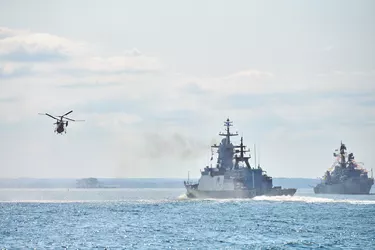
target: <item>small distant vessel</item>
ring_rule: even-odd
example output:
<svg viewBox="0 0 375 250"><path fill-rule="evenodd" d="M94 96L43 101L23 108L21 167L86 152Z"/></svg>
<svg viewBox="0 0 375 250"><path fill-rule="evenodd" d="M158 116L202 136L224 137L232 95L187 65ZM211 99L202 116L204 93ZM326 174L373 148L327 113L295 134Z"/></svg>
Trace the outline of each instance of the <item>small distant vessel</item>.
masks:
<svg viewBox="0 0 375 250"><path fill-rule="evenodd" d="M240 145L233 145L230 138L239 134L237 133L231 133L230 130L233 122L228 119L223 123L226 128L226 133L219 133L219 135L224 137L219 145L214 144L211 148L216 148L218 157L216 167L210 167L206 166L202 172L198 183L193 183L189 180L184 182L188 198L251 198L262 195L271 196L289 195L292 196L297 192L295 188L284 189L279 186L273 187L273 182L272 177L266 175L260 165L252 167L249 162L250 156L245 156L245 152L249 152L243 144L243 138L242 136ZM213 153L212 151L211 162L213 159Z"/></svg>
<svg viewBox="0 0 375 250"><path fill-rule="evenodd" d="M102 186L98 179L90 177L91 178L86 178L80 179L76 181L76 187L79 188L101 188Z"/></svg>
<svg viewBox="0 0 375 250"><path fill-rule="evenodd" d="M345 145L341 142L340 149L336 149L333 155L336 159L334 163L331 168L327 170L321 181L318 185L314 187L315 194L369 194L371 188L374 183L374 179L372 175L372 169L371 172L371 177L368 177L368 171L362 167L363 164L355 161L353 153L347 153L347 149Z"/></svg>
<svg viewBox="0 0 375 250"><path fill-rule="evenodd" d="M82 188L86 189L95 188L116 188L116 186L112 186L104 185L96 178L90 177L91 178L86 178L80 179L76 181L76 188Z"/></svg>

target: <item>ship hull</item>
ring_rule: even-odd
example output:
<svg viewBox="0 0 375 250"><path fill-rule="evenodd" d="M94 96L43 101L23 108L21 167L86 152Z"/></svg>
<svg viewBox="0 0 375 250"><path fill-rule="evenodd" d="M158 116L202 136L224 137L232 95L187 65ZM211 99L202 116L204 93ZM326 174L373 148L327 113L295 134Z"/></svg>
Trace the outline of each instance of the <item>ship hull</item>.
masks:
<svg viewBox="0 0 375 250"><path fill-rule="evenodd" d="M292 196L296 193L297 189L293 188L281 189L274 189L274 188L264 194L266 196Z"/></svg>
<svg viewBox="0 0 375 250"><path fill-rule="evenodd" d="M215 199L241 199L252 198L256 196L256 194L255 190L232 190L212 191L204 191L196 189L192 189L188 187L186 188L187 192L186 193L187 197L191 198L210 199L208 198Z"/></svg>
<svg viewBox="0 0 375 250"><path fill-rule="evenodd" d="M365 195L369 194L370 191L373 184L373 180L369 179L369 180L364 181L360 181L354 182L356 181L349 180L345 182L336 184L319 184L315 187L314 188L314 193L317 194L359 194Z"/></svg>
<svg viewBox="0 0 375 250"><path fill-rule="evenodd" d="M192 198L198 198L205 199L209 198L216 199L249 199L253 198L257 196L293 196L297 190L293 188L287 189L276 189L274 188L264 193L257 193L255 189L247 190L230 190L210 191L206 191L200 190L196 188L192 188L186 185L186 193L187 197Z"/></svg>

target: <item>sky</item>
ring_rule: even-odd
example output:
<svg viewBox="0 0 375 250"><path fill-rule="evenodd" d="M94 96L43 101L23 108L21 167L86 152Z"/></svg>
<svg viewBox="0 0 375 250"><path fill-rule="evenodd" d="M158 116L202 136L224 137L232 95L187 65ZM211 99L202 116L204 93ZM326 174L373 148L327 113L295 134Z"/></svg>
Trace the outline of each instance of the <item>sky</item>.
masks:
<svg viewBox="0 0 375 250"><path fill-rule="evenodd" d="M255 143L261 167L274 177L321 177L333 162L333 152L343 141L354 155L369 170L375 166L375 1L270 1L266 0L208 1L201 0L181 1L166 0L50 1L0 0L0 178L36 177L40 178L125 177L185 178L190 170L190 177L199 177L200 172L209 162L211 144L220 142L219 132L224 130L223 121L229 117L234 123L233 129L243 135L245 144L252 150ZM61 115L71 110L70 118L86 120L69 124L65 135L54 134L54 120L38 113Z"/></svg>

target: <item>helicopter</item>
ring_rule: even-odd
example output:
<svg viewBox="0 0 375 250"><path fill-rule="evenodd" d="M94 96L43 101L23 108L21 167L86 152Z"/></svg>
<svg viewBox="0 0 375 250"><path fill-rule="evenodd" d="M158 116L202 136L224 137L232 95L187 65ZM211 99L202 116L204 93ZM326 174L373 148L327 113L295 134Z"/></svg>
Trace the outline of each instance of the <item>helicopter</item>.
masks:
<svg viewBox="0 0 375 250"><path fill-rule="evenodd" d="M54 131L55 133L62 134L63 132L67 133L66 128L68 125L68 121L85 121L83 120L75 120L70 118L64 117L73 112L73 110L72 110L61 116L56 116L61 118L57 118L47 113L37 113L40 115L46 115L56 120L57 121L53 124L57 126L56 127ZM65 119L66 121L63 120Z"/></svg>

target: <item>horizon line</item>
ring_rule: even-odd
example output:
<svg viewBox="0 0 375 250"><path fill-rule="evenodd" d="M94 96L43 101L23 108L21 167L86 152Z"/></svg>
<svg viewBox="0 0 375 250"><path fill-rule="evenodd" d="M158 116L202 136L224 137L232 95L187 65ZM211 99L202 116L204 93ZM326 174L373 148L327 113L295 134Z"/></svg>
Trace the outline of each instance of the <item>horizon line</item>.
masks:
<svg viewBox="0 0 375 250"><path fill-rule="evenodd" d="M41 179L39 180L48 179L53 179L58 180L67 179L72 180L92 178L101 179L177 179L186 179L186 176L185 178L181 177L95 177L91 176L89 177L0 177L0 180L9 179L15 180L18 179ZM274 178L281 179L319 179L319 177L272 177L272 179L276 179ZM199 179L199 177L191 177L189 178L195 179Z"/></svg>

